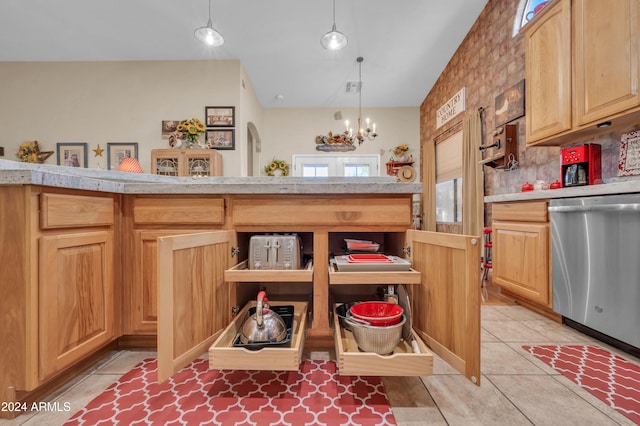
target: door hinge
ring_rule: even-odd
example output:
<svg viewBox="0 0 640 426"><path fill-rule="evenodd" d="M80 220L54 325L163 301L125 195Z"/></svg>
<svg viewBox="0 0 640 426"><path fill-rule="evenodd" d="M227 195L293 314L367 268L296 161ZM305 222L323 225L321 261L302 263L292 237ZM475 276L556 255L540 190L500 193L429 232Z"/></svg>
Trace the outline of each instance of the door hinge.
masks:
<svg viewBox="0 0 640 426"><path fill-rule="evenodd" d="M231 257L234 257L238 255L240 251L240 248L238 247L231 247Z"/></svg>
<svg viewBox="0 0 640 426"><path fill-rule="evenodd" d="M234 317L240 312L240 307L238 306L233 306L231 309L231 316Z"/></svg>
<svg viewBox="0 0 640 426"><path fill-rule="evenodd" d="M411 256L411 247L409 246L404 246L402 250L403 254L410 258Z"/></svg>

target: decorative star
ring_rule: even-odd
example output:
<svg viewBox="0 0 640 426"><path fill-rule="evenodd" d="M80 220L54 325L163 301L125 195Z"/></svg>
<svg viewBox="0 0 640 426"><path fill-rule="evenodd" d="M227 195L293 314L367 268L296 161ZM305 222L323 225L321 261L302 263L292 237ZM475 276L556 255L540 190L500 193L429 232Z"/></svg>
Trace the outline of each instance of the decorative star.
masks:
<svg viewBox="0 0 640 426"><path fill-rule="evenodd" d="M95 154L95 157L102 156L104 149L101 148L99 144L98 144L97 148L93 150Z"/></svg>

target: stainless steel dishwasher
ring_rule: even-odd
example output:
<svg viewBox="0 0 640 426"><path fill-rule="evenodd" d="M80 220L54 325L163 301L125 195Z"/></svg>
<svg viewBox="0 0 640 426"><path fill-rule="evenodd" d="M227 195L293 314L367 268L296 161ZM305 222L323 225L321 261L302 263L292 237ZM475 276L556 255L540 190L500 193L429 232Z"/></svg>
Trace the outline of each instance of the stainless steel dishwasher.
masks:
<svg viewBox="0 0 640 426"><path fill-rule="evenodd" d="M631 194L562 199L552 199L549 206L552 240L552 266L553 310L567 318L634 347L640 349L640 194Z"/></svg>

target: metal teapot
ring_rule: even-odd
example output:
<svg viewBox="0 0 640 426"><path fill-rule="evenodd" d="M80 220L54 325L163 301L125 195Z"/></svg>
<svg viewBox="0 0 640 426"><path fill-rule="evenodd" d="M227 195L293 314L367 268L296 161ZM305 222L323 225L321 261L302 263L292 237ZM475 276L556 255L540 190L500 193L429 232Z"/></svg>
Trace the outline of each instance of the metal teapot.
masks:
<svg viewBox="0 0 640 426"><path fill-rule="evenodd" d="M257 298L257 304L255 313L245 319L242 326L240 336L240 341L244 344L248 344L264 342L281 342L286 338L287 332L285 323L281 316L265 306L267 300L265 291L259 291Z"/></svg>

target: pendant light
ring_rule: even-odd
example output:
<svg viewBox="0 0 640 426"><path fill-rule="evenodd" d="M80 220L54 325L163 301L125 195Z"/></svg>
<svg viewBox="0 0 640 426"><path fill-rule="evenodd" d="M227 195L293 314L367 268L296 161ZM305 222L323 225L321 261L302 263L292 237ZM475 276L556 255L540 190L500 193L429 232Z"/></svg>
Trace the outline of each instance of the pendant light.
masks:
<svg viewBox="0 0 640 426"><path fill-rule="evenodd" d="M216 47L220 46L224 44L224 39L222 35L217 31L213 28L212 24L211 15L211 0L209 0L209 16L208 21L206 26L201 27L197 28L194 32L195 37L200 41L207 45L212 47Z"/></svg>
<svg viewBox="0 0 640 426"><path fill-rule="evenodd" d="M347 37L336 29L335 16L335 0L333 0L333 23L332 30L328 32L321 37L321 43L322 47L328 50L339 50L343 48L347 45Z"/></svg>

